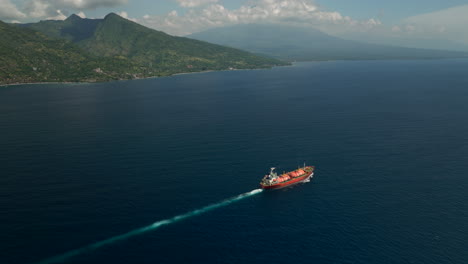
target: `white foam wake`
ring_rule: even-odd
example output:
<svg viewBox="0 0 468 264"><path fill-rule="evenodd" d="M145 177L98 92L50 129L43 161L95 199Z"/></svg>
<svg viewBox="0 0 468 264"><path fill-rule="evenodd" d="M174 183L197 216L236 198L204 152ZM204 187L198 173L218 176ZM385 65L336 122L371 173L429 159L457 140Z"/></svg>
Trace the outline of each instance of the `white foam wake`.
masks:
<svg viewBox="0 0 468 264"><path fill-rule="evenodd" d="M68 259L75 256L97 249L103 246L127 239L131 237L155 230L163 226L175 223L182 220L216 209L257 194L263 191L262 189L256 189L249 192L244 193L222 201L220 202L209 205L202 208L191 211L184 214L178 215L171 218L158 221L144 227L136 229L126 233L119 235L97 242L91 244L65 253L57 256L40 261L38 264L42 264L59 263L64 262Z"/></svg>

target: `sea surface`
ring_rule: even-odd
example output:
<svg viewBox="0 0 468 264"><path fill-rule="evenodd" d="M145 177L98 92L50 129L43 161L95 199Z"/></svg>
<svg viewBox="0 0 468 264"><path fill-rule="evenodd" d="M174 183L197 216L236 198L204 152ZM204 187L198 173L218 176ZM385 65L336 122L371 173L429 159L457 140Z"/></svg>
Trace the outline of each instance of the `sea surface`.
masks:
<svg viewBox="0 0 468 264"><path fill-rule="evenodd" d="M91 84L43 84L0 87L0 264L33 263L282 263L422 263L427 264L468 263L468 59L455 60L311 62L264 70L249 70L180 75L162 78ZM317 166L315 176L310 182L275 191L257 191L259 181L274 165L280 172L294 169L304 163Z"/></svg>

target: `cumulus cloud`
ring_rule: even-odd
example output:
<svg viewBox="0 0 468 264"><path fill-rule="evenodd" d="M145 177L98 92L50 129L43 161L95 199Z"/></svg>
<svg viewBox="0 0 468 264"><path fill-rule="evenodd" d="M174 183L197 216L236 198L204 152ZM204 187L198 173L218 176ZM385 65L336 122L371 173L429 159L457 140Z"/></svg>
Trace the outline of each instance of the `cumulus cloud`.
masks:
<svg viewBox="0 0 468 264"><path fill-rule="evenodd" d="M204 5L209 4L216 3L219 1L217 0L176 0L179 4L179 5L183 7L186 7L190 8Z"/></svg>
<svg viewBox="0 0 468 264"><path fill-rule="evenodd" d="M342 28L348 28L345 30L366 30L381 24L379 20L373 19L362 21L358 21L337 12L322 11L312 0L252 0L237 9L229 10L219 3L214 3L200 7L190 9L181 16L175 10L164 16L154 15L145 15L140 22L150 27L165 31L172 34L179 35L184 35L215 27L237 24L260 23L275 23L292 24L311 25L320 28L326 28L330 30ZM183 1L187 6L189 2L209 2L207 1Z"/></svg>
<svg viewBox="0 0 468 264"><path fill-rule="evenodd" d="M117 14L122 17L128 19L128 13L124 11L120 11L122 12L118 12Z"/></svg>
<svg viewBox="0 0 468 264"><path fill-rule="evenodd" d="M124 11L120 11L122 12L118 12L117 14L122 17L126 19L130 20L134 22L138 22L139 21L135 18L133 18L129 17L128 13Z"/></svg>
<svg viewBox="0 0 468 264"><path fill-rule="evenodd" d="M81 11L76 14L76 15L82 18L86 18L86 16L84 12L82 11Z"/></svg>
<svg viewBox="0 0 468 264"><path fill-rule="evenodd" d="M57 9L59 10L54 11L57 13L53 16L46 17L46 20L63 20L67 18L67 16L63 14L61 10Z"/></svg>
<svg viewBox="0 0 468 264"><path fill-rule="evenodd" d="M26 16L23 12L19 11L15 5L8 0L0 0L0 20L13 20L25 18Z"/></svg>

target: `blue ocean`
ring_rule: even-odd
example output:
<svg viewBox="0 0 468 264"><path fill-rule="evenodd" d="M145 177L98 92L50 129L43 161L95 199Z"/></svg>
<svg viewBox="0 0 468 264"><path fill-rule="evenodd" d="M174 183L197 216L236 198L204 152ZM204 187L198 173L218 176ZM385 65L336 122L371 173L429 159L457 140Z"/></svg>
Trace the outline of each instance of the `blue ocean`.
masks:
<svg viewBox="0 0 468 264"><path fill-rule="evenodd" d="M0 87L0 264L32 263L185 263L419 263L429 264L468 263L468 59L455 60L306 62L264 70L246 70L177 75L171 77L89 84L41 84ZM279 172L292 170L304 164L316 166L315 176L308 182L275 191L259 191L259 180L274 166Z"/></svg>

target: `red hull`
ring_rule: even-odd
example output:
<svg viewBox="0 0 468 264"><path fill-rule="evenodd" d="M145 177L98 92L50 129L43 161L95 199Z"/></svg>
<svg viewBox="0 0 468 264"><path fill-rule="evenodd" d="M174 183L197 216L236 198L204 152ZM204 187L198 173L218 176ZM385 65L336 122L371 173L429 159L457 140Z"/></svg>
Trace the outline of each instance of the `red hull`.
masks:
<svg viewBox="0 0 468 264"><path fill-rule="evenodd" d="M263 189L277 189L282 188L299 183L313 176L314 171L314 167L312 166L311 165L312 170L301 176L293 178L287 181L274 184L270 185L265 185L261 183L260 186Z"/></svg>

